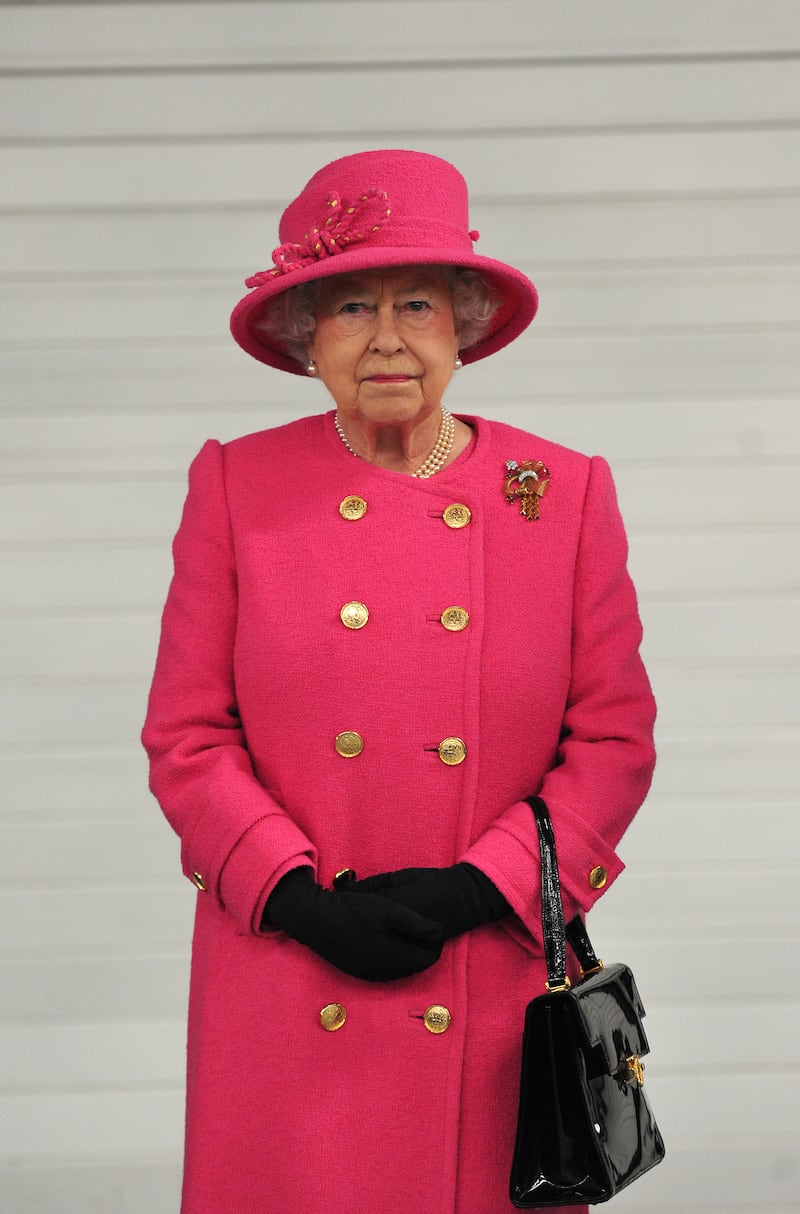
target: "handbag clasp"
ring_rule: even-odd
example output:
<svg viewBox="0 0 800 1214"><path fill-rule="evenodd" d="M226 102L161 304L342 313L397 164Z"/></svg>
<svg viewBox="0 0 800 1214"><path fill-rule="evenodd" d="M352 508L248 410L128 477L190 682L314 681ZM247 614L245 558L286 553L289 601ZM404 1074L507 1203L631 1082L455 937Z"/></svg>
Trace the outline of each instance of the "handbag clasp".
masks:
<svg viewBox="0 0 800 1214"><path fill-rule="evenodd" d="M644 1083L644 1068L639 1056L635 1054L625 1058L625 1066L626 1070L625 1077L625 1081L629 1083L635 1083L641 1087Z"/></svg>

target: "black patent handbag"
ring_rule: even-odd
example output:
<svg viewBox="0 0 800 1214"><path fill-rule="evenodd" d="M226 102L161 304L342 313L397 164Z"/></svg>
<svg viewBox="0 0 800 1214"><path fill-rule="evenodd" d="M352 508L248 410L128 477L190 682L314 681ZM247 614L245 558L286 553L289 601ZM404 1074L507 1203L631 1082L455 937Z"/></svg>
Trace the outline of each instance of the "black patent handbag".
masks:
<svg viewBox="0 0 800 1214"><path fill-rule="evenodd" d="M662 1160L666 1151L645 1092L642 1058L650 1051L643 1026L644 1009L631 970L623 964L602 965L595 954L580 916L565 927L553 831L546 805L538 797L529 800L537 823L542 861L542 925L548 976L546 993L530 1001L525 1013L518 1122L510 1185L510 1199L518 1209L604 1203ZM566 967L567 938L579 962L582 980L571 986Z"/></svg>

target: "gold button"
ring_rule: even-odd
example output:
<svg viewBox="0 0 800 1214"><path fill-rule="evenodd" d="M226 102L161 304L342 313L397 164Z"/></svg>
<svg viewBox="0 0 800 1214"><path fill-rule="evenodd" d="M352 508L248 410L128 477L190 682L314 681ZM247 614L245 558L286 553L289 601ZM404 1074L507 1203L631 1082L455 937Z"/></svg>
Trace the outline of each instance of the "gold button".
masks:
<svg viewBox="0 0 800 1214"><path fill-rule="evenodd" d="M591 888L597 890L601 889L606 885L608 877L607 870L602 866L599 865L592 868L589 874L588 881Z"/></svg>
<svg viewBox="0 0 800 1214"><path fill-rule="evenodd" d="M463 762L466 757L466 745L460 738L454 737L449 737L442 740L438 747L439 758L447 765L458 765Z"/></svg>
<svg viewBox="0 0 800 1214"><path fill-rule="evenodd" d="M341 608L340 617L344 625L349 629L356 630L363 628L367 622L369 617L369 613L367 608L363 603L356 601L352 601L347 603Z"/></svg>
<svg viewBox="0 0 800 1214"><path fill-rule="evenodd" d="M343 518L351 521L361 519L367 511L367 503L363 498L357 495L349 495L342 500L339 506L339 510L340 514Z"/></svg>
<svg viewBox="0 0 800 1214"><path fill-rule="evenodd" d="M359 755L363 749L363 740L357 732L353 731L343 731L335 738L335 747L340 756L345 757L355 757Z"/></svg>
<svg viewBox="0 0 800 1214"><path fill-rule="evenodd" d="M432 1005L425 1012L423 1016L423 1021L426 1028L433 1034L440 1034L445 1032L451 1023L451 1015L449 1011L446 1007L439 1005Z"/></svg>
<svg viewBox="0 0 800 1214"><path fill-rule="evenodd" d="M458 632L466 628L469 622L469 614L464 608L456 606L446 608L441 615L440 619L441 623L446 630L454 632Z"/></svg>
<svg viewBox="0 0 800 1214"><path fill-rule="evenodd" d="M320 1012L320 1024L326 1031L333 1032L339 1029L344 1025L346 1018L346 1011L343 1005L339 1003L331 1003L322 1008Z"/></svg>
<svg viewBox="0 0 800 1214"><path fill-rule="evenodd" d="M199 872L195 871L191 873L191 879L199 890L205 892L206 890L206 886L202 876Z"/></svg>
<svg viewBox="0 0 800 1214"><path fill-rule="evenodd" d="M466 526L471 520L471 512L466 505L459 503L452 503L444 510L443 517L445 524L452 529L460 529Z"/></svg>

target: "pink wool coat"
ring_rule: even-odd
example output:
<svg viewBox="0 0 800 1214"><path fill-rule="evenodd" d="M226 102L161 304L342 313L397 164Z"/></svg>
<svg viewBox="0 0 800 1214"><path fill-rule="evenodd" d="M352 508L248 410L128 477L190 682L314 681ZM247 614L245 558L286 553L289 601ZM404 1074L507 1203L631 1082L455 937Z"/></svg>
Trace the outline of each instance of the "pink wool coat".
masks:
<svg viewBox="0 0 800 1214"><path fill-rule="evenodd" d="M512 1210L507 1191L515 1122L524 1004L543 989L538 848L527 794L542 793L554 822L568 913L587 911L623 868L613 849L647 792L653 765L654 702L638 653L640 630L635 595L626 571L626 541L607 465L510 427L473 418L475 441L451 466L427 481L383 470L353 457L341 444L329 413L228 443L207 442L192 465L145 730L152 789L182 841L182 870L198 887L190 996L184 1214L306 1214L332 1208L343 1214L499 1214ZM280 877L297 864L311 864L325 885L347 865L361 877L404 866L444 866L466 858L502 890L515 914L447 943L440 961L420 975L380 985L349 977L281 933L257 933L265 900ZM504 496L505 461L542 458L552 473L539 520L528 520ZM355 600L369 609L365 627L346 628L339 610ZM444 764L438 743L456 736L467 748L461 764ZM344 758L334 743L344 730L360 734L362 752ZM429 1032L424 1013L434 1005L451 1013L446 1032ZM322 1026L320 1009L339 1003L347 1019L335 1032ZM445 630L439 618L452 605L469 612L461 631ZM446 509L455 502L470 509L466 526L448 526ZM344 517L339 504L355 495L367 505L360 517ZM602 891L588 877L599 865L608 873Z"/></svg>

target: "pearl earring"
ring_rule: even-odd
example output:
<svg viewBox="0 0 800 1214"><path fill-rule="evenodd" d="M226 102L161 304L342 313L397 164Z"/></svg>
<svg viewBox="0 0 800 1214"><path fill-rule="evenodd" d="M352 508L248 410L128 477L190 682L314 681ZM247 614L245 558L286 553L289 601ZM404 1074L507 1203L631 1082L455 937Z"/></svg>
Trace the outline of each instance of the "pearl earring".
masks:
<svg viewBox="0 0 800 1214"><path fill-rule="evenodd" d="M457 371L461 369L463 365L462 361L459 356L456 356L454 367L455 370Z"/></svg>
<svg viewBox="0 0 800 1214"><path fill-rule="evenodd" d="M314 360L310 359L306 365L306 371L309 376L315 376L317 373L317 366Z"/></svg>

